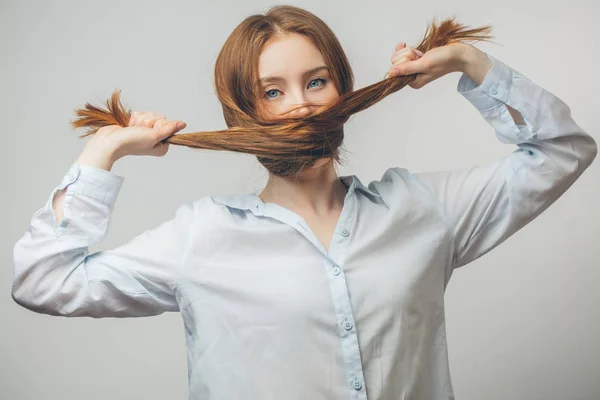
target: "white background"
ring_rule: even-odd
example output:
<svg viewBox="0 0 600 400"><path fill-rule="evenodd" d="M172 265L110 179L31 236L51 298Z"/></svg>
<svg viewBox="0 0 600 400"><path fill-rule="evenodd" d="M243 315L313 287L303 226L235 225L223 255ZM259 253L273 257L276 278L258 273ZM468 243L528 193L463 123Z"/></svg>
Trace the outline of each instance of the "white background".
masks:
<svg viewBox="0 0 600 400"><path fill-rule="evenodd" d="M181 1L1 1L0 6L0 112L2 132L2 226L0 282L0 399L187 399L187 365L183 325L179 313L136 319L102 319L53 317L28 311L11 301L12 250L34 212L42 207L86 143L70 125L74 110L89 102L100 106L116 88L121 90L123 104L138 111L151 110L188 123L187 132L226 128L212 82L214 59L228 35L248 15L264 12L275 3L257 0ZM581 400L600 399L600 324L598 283L600 279L600 212L600 163L596 160L567 193L539 217L492 252L455 272L446 291L449 358L457 400ZM358 0L328 1L291 1L319 16L332 28L344 46L356 76L356 89L378 81L387 73L395 43L402 41L417 46L430 19L455 15L460 22L473 26L493 24L496 44L476 44L567 102L577 123L599 141L598 66L600 2L589 0L564 2L530 1L435 0L424 2ZM455 91L460 74L454 72L417 90L407 87L350 119L346 126L345 148L352 154L340 174L357 174L364 183L380 178L385 169L395 165L418 171L449 169L491 162L515 150L497 141L492 130L474 108ZM268 175L252 155L201 150L172 145L165 158L130 157L117 161L112 170L126 178L116 205L107 239L91 251L115 247L172 216L179 204L210 194L243 193L262 188Z"/></svg>

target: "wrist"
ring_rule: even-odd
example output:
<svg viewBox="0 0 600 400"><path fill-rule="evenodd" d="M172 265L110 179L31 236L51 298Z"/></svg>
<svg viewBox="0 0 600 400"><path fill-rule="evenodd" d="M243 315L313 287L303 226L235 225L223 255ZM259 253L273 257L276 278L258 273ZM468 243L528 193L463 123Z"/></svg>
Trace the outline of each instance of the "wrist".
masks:
<svg viewBox="0 0 600 400"><path fill-rule="evenodd" d="M108 149L101 150L94 148L86 148L80 155L76 161L77 164L81 165L90 166L109 171L111 170L113 165L118 158L115 151Z"/></svg>
<svg viewBox="0 0 600 400"><path fill-rule="evenodd" d="M481 85L485 77L493 65L493 63L486 54L477 48L471 45L463 44L459 57L460 61L460 71L465 74L478 85Z"/></svg>

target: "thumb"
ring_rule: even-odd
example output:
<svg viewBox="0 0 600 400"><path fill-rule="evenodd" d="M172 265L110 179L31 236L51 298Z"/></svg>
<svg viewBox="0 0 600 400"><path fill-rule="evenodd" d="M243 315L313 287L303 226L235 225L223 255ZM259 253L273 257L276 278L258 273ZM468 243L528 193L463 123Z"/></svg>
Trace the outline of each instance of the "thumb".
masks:
<svg viewBox="0 0 600 400"><path fill-rule="evenodd" d="M394 67L391 76L410 75L425 72L425 68L424 63L421 58L418 59L413 61L408 61Z"/></svg>
<svg viewBox="0 0 600 400"><path fill-rule="evenodd" d="M161 141L173 135L177 132L185 128L187 124L181 121L170 121L161 125L160 128L155 128L157 136L157 140Z"/></svg>

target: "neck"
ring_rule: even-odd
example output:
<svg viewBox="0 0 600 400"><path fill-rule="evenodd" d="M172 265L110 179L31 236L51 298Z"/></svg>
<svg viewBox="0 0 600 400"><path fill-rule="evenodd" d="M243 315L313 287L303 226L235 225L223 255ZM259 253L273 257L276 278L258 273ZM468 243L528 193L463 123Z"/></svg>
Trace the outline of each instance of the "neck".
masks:
<svg viewBox="0 0 600 400"><path fill-rule="evenodd" d="M272 202L292 210L300 212L309 212L320 215L342 207L347 190L346 186L340 180L334 167L333 159L329 159L323 164L319 159L314 167L306 170L292 177L281 177L270 175L268 183L258 196L265 202Z"/></svg>

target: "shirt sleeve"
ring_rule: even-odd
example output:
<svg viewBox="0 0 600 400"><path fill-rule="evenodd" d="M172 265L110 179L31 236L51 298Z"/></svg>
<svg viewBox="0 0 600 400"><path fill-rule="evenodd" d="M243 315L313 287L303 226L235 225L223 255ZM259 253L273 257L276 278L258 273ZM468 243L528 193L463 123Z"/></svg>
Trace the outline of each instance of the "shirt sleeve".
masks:
<svg viewBox="0 0 600 400"><path fill-rule="evenodd" d="M15 302L28 309L40 313L72 317L85 316L97 318L106 317L136 317L157 315L167 311L179 311L175 290L181 263L188 248L190 231L194 218L193 204L184 204L177 209L173 218L136 236L127 243L114 249L89 253L89 247L102 241L108 232L110 217L124 178L106 170L74 163L69 170L58 187L53 190L45 206L37 211L30 220L27 230L15 245L13 254L14 272L12 295ZM65 187L64 216L61 224L57 224L52 201L57 192Z"/></svg>
<svg viewBox="0 0 600 400"><path fill-rule="evenodd" d="M450 226L453 237L453 269L467 264L488 252L535 218L563 194L593 161L597 152L596 141L572 120L569 107L561 100L520 73L494 57L486 53L493 64L479 87L465 73L461 76L456 90L471 103L494 130L497 137L502 143L516 145L517 149L505 158L486 166L477 166L456 171L415 174L437 201ZM516 125L505 104L521 113L526 125Z"/></svg>

